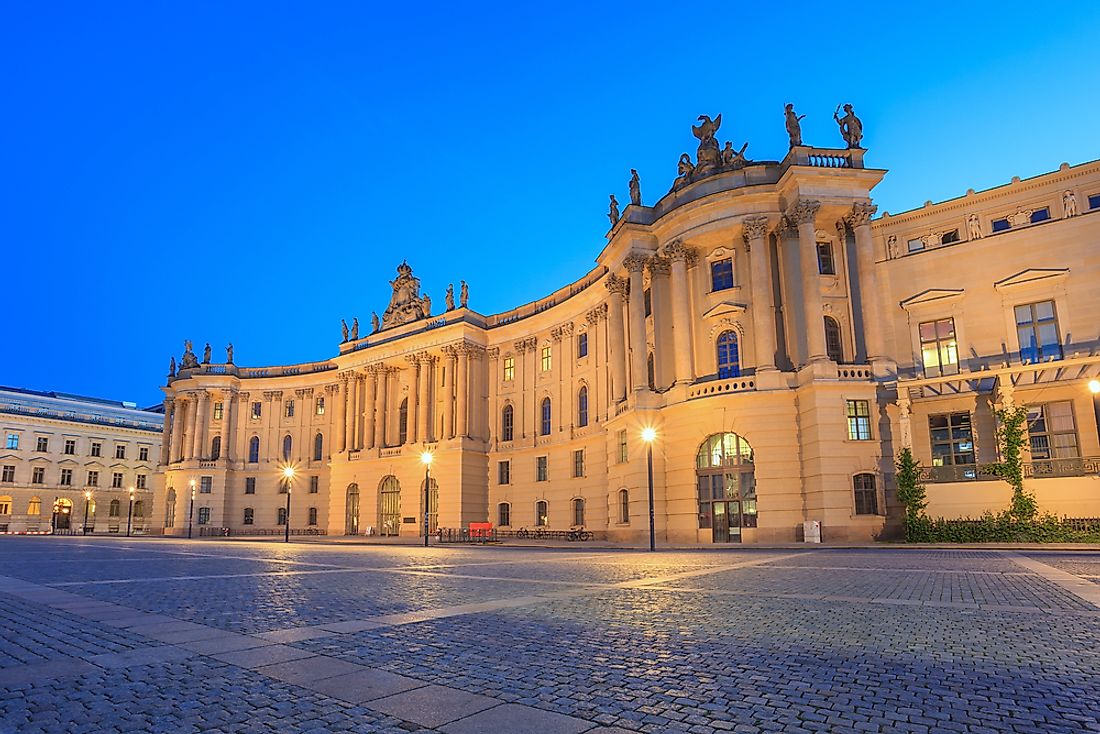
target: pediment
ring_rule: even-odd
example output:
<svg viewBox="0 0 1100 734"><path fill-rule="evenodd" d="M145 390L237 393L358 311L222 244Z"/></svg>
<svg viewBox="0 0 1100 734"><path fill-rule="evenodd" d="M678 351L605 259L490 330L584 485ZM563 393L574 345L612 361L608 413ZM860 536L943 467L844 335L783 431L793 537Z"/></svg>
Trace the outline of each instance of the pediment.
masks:
<svg viewBox="0 0 1100 734"><path fill-rule="evenodd" d="M928 289L907 298L899 303L902 308L907 310L911 308L931 304L939 305L961 299L964 293L964 289Z"/></svg>
<svg viewBox="0 0 1100 734"><path fill-rule="evenodd" d="M703 314L703 318L714 318L733 315L733 316L740 315L746 312L747 308L746 304L741 304L730 302L720 302L711 308Z"/></svg>
<svg viewBox="0 0 1100 734"><path fill-rule="evenodd" d="M998 290L1037 283L1052 284L1068 276L1069 268L1056 269L1044 268L1032 268L1019 272L1000 281L994 282L994 287Z"/></svg>
<svg viewBox="0 0 1100 734"><path fill-rule="evenodd" d="M20 457L16 454L6 454L4 455L0 455L0 460L15 459L19 459Z"/></svg>
<svg viewBox="0 0 1100 734"><path fill-rule="evenodd" d="M80 465L78 461L71 458L65 458L57 461L56 463L59 465L75 465L79 466Z"/></svg>

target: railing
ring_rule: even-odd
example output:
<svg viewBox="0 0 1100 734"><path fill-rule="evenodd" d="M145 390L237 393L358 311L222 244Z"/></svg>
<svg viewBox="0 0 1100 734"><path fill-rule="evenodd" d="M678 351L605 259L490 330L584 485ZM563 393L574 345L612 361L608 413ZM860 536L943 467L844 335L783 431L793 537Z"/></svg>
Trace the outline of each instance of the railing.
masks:
<svg viewBox="0 0 1100 734"><path fill-rule="evenodd" d="M198 529L199 537L262 536L284 536L286 531L282 528L236 528L203 526ZM322 528L291 528L289 535L294 536L320 536L327 535L327 530Z"/></svg>
<svg viewBox="0 0 1100 734"><path fill-rule="evenodd" d="M1069 458L1031 461L1023 465L1023 474L1025 478L1035 479L1086 476L1100 474L1100 457ZM951 465L949 466L921 467L921 480L930 483L941 483L975 481L1000 481L1001 477L997 476L984 465Z"/></svg>
<svg viewBox="0 0 1100 734"><path fill-rule="evenodd" d="M873 378L873 372L871 368L867 367L856 367L840 365L838 369L838 375L839 379L854 380L865 380Z"/></svg>
<svg viewBox="0 0 1100 734"><path fill-rule="evenodd" d="M864 150L859 148L849 149L840 149L797 147L791 150L784 162L800 165L829 168L863 168L863 160Z"/></svg>
<svg viewBox="0 0 1100 734"><path fill-rule="evenodd" d="M157 420L146 422L97 415L89 413L55 410L8 402L0 402L0 413L6 413L51 418L82 423L123 427L160 433L163 429L163 414L149 414L157 416Z"/></svg>
<svg viewBox="0 0 1100 734"><path fill-rule="evenodd" d="M348 452L348 461L356 461L360 459L361 455L361 450L353 450Z"/></svg>
<svg viewBox="0 0 1100 734"><path fill-rule="evenodd" d="M541 312L553 307L584 290L600 279L607 271L606 267L601 265L594 269L578 280L559 289L547 297L486 318L486 327L491 328L500 326L517 321Z"/></svg>
<svg viewBox="0 0 1100 734"><path fill-rule="evenodd" d="M553 530L538 528L529 530L525 528L514 530L464 528L452 529L440 528L435 532L439 543L465 543L472 544L495 543L507 538L545 540L589 541L594 539L593 533L582 528L567 530Z"/></svg>
<svg viewBox="0 0 1100 734"><path fill-rule="evenodd" d="M689 389L688 398L691 399L707 397L714 395L751 391L755 389L755 383L753 379L749 378L739 378L735 379L720 381L713 381L697 385Z"/></svg>
<svg viewBox="0 0 1100 734"><path fill-rule="evenodd" d="M398 457L402 455L403 451L402 447L398 446L399 447L383 448L380 451L380 457L385 458Z"/></svg>

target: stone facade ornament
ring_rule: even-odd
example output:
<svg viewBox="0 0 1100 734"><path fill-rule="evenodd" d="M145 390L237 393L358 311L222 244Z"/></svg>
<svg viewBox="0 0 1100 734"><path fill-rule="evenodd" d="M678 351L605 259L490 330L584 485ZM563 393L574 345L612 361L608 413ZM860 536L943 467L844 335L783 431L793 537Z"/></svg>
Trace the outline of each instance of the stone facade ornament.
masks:
<svg viewBox="0 0 1100 734"><path fill-rule="evenodd" d="M687 153L682 153L677 166L678 174L673 187L674 189L679 188L690 181L695 172L695 166Z"/></svg>
<svg viewBox="0 0 1100 734"><path fill-rule="evenodd" d="M869 224L877 211L877 206L869 202L857 202L852 205L852 210L845 218L846 222L854 229L856 227Z"/></svg>
<svg viewBox="0 0 1100 734"><path fill-rule="evenodd" d="M353 320L350 339L354 341L358 340L359 336L359 324L356 316Z"/></svg>
<svg viewBox="0 0 1100 734"><path fill-rule="evenodd" d="M469 291L467 282L463 280L460 283L460 299L459 304L460 308L468 308Z"/></svg>
<svg viewBox="0 0 1100 734"><path fill-rule="evenodd" d="M192 340L185 340L184 342L185 350L180 362L180 369L192 369L199 366L198 360L192 350Z"/></svg>
<svg viewBox="0 0 1100 734"><path fill-rule="evenodd" d="M229 343L226 347L226 364L233 364L234 360L234 348L232 343Z"/></svg>
<svg viewBox="0 0 1100 734"><path fill-rule="evenodd" d="M681 240L677 239L665 245L662 249L663 255L671 261L676 261L683 260L690 266L694 264L697 257L697 249L684 245Z"/></svg>
<svg viewBox="0 0 1100 734"><path fill-rule="evenodd" d="M719 166L722 161L718 143L715 136L721 125L723 115L719 114L713 121L708 115L701 115L697 118L701 124L692 126L692 133L699 141L696 167L700 173L704 173Z"/></svg>
<svg viewBox="0 0 1100 734"><path fill-rule="evenodd" d="M1021 227L1031 224L1031 217L1034 210L1021 208L1006 217L1012 227Z"/></svg>
<svg viewBox="0 0 1100 734"><path fill-rule="evenodd" d="M411 267L404 261L397 267L398 277L390 283L393 291L389 305L383 315L382 322L382 329L390 328L425 318L430 314L430 300L420 296L420 280L413 275Z"/></svg>
<svg viewBox="0 0 1100 734"><path fill-rule="evenodd" d="M748 162L744 155L744 153L748 146L748 142L744 143L739 151L733 151L731 142L727 141L722 152L722 163L724 167L735 170L744 167Z"/></svg>
<svg viewBox="0 0 1100 734"><path fill-rule="evenodd" d="M855 115L851 104L844 104L843 108L846 113L844 117L839 117L840 104L834 113L834 118L839 126L842 137L845 141L849 149L858 149L862 147L861 143L863 135L863 126L861 120Z"/></svg>
<svg viewBox="0 0 1100 734"><path fill-rule="evenodd" d="M787 103L784 109L786 130L789 137L789 148L803 146L800 122L806 115L797 116L794 110L792 103Z"/></svg>
<svg viewBox="0 0 1100 734"><path fill-rule="evenodd" d="M810 223L814 222L818 211L821 205L819 201L800 199L788 208L786 215L795 225Z"/></svg>
<svg viewBox="0 0 1100 734"><path fill-rule="evenodd" d="M176 362L174 356L170 357L170 366L168 376L170 377L174 377L176 373Z"/></svg>
<svg viewBox="0 0 1100 734"><path fill-rule="evenodd" d="M346 342L349 341L349 329L345 319L341 319L342 333L342 342Z"/></svg>
<svg viewBox="0 0 1100 734"><path fill-rule="evenodd" d="M605 302L588 311L585 316L586 322L590 325L594 325L600 321L607 318L608 306Z"/></svg>
<svg viewBox="0 0 1100 734"><path fill-rule="evenodd" d="M1069 218L1077 215L1078 211L1077 200L1075 194L1072 190L1066 190L1063 194L1062 200L1065 218Z"/></svg>
<svg viewBox="0 0 1100 734"><path fill-rule="evenodd" d="M455 308L454 291L453 283L448 285L445 295L445 310L449 312Z"/></svg>
<svg viewBox="0 0 1100 734"><path fill-rule="evenodd" d="M664 257L656 255L649 258L645 264L651 276L659 276L668 275L671 270L671 261Z"/></svg>
<svg viewBox="0 0 1100 734"><path fill-rule="evenodd" d="M619 205L614 194L611 194L609 198L609 208L608 217L612 226L616 224L620 217Z"/></svg>
<svg viewBox="0 0 1100 734"><path fill-rule="evenodd" d="M380 328L380 323L379 318L376 312L372 312L371 325L372 323L372 333L377 333Z"/></svg>
<svg viewBox="0 0 1100 734"><path fill-rule="evenodd" d="M638 173L635 169L631 169L631 177L629 181L629 192L631 204L637 206L641 206L641 201L640 182Z"/></svg>
<svg viewBox="0 0 1100 734"><path fill-rule="evenodd" d="M628 272L642 272L646 264L648 258L646 256L638 254L632 254L624 259L623 264Z"/></svg>
<svg viewBox="0 0 1100 734"><path fill-rule="evenodd" d="M894 259L898 257L897 239L897 235L889 235L886 246L888 259Z"/></svg>
<svg viewBox="0 0 1100 734"><path fill-rule="evenodd" d="M983 237L983 233L979 216L973 213L968 216L967 221L968 238L971 240L976 240Z"/></svg>
<svg viewBox="0 0 1100 734"><path fill-rule="evenodd" d="M203 364L209 364L211 361L211 347L210 343L206 343L204 348L203 359Z"/></svg>
<svg viewBox="0 0 1100 734"><path fill-rule="evenodd" d="M605 285L609 293L615 294L626 295L628 286L628 282L625 278L621 278L613 274L609 274L607 280L605 281Z"/></svg>
<svg viewBox="0 0 1100 734"><path fill-rule="evenodd" d="M766 234L768 229L768 216L751 216L746 218L742 221L743 227L743 237L746 243L750 242L751 240L763 238Z"/></svg>
<svg viewBox="0 0 1100 734"><path fill-rule="evenodd" d="M487 355L490 360L498 360L500 355L499 347L491 347L487 349Z"/></svg>

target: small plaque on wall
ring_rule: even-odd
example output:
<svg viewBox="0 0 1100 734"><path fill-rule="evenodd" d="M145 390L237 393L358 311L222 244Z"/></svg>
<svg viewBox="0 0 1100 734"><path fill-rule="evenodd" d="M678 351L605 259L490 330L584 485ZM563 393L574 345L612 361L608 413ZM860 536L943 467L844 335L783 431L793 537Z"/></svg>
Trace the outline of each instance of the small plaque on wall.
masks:
<svg viewBox="0 0 1100 734"><path fill-rule="evenodd" d="M415 524L418 522L417 521L415 517L404 517L403 519L403 523L408 524Z"/></svg>

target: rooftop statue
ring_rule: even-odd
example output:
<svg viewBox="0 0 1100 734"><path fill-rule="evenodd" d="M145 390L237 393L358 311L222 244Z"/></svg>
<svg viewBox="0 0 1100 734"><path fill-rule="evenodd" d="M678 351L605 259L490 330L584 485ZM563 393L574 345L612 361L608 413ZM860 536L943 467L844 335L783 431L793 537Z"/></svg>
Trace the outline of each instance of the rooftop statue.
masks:
<svg viewBox="0 0 1100 734"><path fill-rule="evenodd" d="M640 182L638 173L635 169L631 169L631 177L629 183L629 192L631 204L637 206L641 206L641 201Z"/></svg>
<svg viewBox="0 0 1100 734"><path fill-rule="evenodd" d="M445 295L445 310L448 311L454 310L455 306L453 282L448 285Z"/></svg>
<svg viewBox="0 0 1100 734"><path fill-rule="evenodd" d="M697 160L696 167L704 171L719 166L721 162L719 147L715 135L721 126L722 117L720 113L713 121L708 115L699 115L700 125L692 125L692 133L700 140L697 152Z"/></svg>
<svg viewBox="0 0 1100 734"><path fill-rule="evenodd" d="M743 168L748 162L744 155L746 149L748 145L746 141L739 151L733 151L731 142L727 141L723 150L721 158L723 167L734 169Z"/></svg>
<svg viewBox="0 0 1100 734"><path fill-rule="evenodd" d="M380 328L380 323L379 318L376 312L372 312L371 325L372 323L372 333L377 333Z"/></svg>
<svg viewBox="0 0 1100 734"><path fill-rule="evenodd" d="M469 292L468 285L463 279L460 283L460 304L459 304L461 308L467 308L469 296Z"/></svg>
<svg viewBox="0 0 1100 734"><path fill-rule="evenodd" d="M715 136L722 124L722 115L712 118L706 115L699 116L700 123L692 126L693 135L698 139L697 160L693 163L689 155L685 153L680 156L677 168L678 175L671 188L675 190L702 178L719 173L740 169L752 163L743 155L749 143L745 143L738 151L733 150L731 143L727 142L722 150ZM640 190L638 194L638 202L633 202L635 178L631 178L632 203L640 203Z"/></svg>
<svg viewBox="0 0 1100 734"><path fill-rule="evenodd" d="M210 343L206 343L204 349L203 364L209 364L211 361L211 347Z"/></svg>
<svg viewBox="0 0 1100 734"><path fill-rule="evenodd" d="M185 350L180 362L180 369L191 369L199 366L198 360L192 350L192 340L185 340L184 342Z"/></svg>
<svg viewBox="0 0 1100 734"><path fill-rule="evenodd" d="M800 122L806 115L796 115L792 103L787 103L784 110L786 130L789 136L789 142L790 148L798 147L803 145L802 139Z"/></svg>
<svg viewBox="0 0 1100 734"><path fill-rule="evenodd" d="M234 348L232 343L229 343L226 348L226 364L233 364L234 354Z"/></svg>
<svg viewBox="0 0 1100 734"><path fill-rule="evenodd" d="M351 329L351 335L350 337L352 341L358 340L359 336L359 325L357 317L354 317Z"/></svg>
<svg viewBox="0 0 1100 734"><path fill-rule="evenodd" d="M398 275L396 279L390 282L393 291L390 302L382 317L382 329L389 328L425 318L430 312L430 301L420 296L420 280L413 275L411 267L404 260L397 268Z"/></svg>
<svg viewBox="0 0 1100 734"><path fill-rule="evenodd" d="M176 361L173 355L170 359L170 366L168 376L171 377L175 376L176 372Z"/></svg>
<svg viewBox="0 0 1100 734"><path fill-rule="evenodd" d="M620 217L619 205L614 194L611 194L610 199L608 217L612 226L615 225Z"/></svg>
<svg viewBox="0 0 1100 734"><path fill-rule="evenodd" d="M862 148L861 143L863 135L863 128L862 123L859 118L855 115L851 104L844 104L843 108L846 113L844 117L839 117L840 106L838 105L837 109L834 113L834 118L838 124L841 134L849 149L856 148Z"/></svg>
<svg viewBox="0 0 1100 734"><path fill-rule="evenodd" d="M686 183L690 177L694 174L695 167L687 153L682 153L677 166L678 176L674 185L674 189Z"/></svg>
<svg viewBox="0 0 1100 734"><path fill-rule="evenodd" d="M1074 191L1070 190L1066 190L1063 194L1063 199L1064 217L1069 218L1078 215L1078 209L1076 197Z"/></svg>
<svg viewBox="0 0 1100 734"><path fill-rule="evenodd" d="M345 319L341 319L342 333L342 342L347 342L349 339L349 329Z"/></svg>

